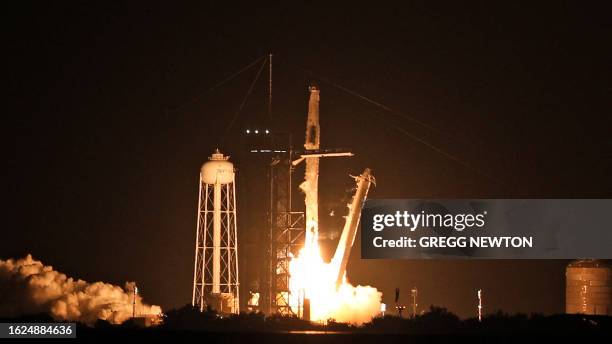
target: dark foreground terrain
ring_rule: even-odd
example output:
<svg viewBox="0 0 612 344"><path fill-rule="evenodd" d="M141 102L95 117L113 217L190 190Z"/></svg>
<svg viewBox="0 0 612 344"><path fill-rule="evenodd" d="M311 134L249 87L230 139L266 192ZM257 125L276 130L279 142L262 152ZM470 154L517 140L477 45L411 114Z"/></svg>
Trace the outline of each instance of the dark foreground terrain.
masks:
<svg viewBox="0 0 612 344"><path fill-rule="evenodd" d="M117 340L124 339L176 341L174 340L196 340L208 343L248 343L252 342L273 343L351 343L444 342L460 340L473 341L500 339L522 342L531 339L543 339L554 337L561 339L575 338L583 341L593 338L612 338L612 316L559 315L545 316L535 314L530 316L520 314L508 315L500 312L486 316L480 323L475 319L461 320L455 315L442 308L431 307L429 311L412 319L408 319L391 316L375 318L371 322L358 327L329 320L326 326L291 317L266 317L260 313L243 313L239 315L224 317L212 312L201 313L188 306L176 310L172 310L165 315L163 324L155 327L141 327L130 321L120 325L112 325L102 320L90 326L78 324L77 339ZM0 319L0 322L53 322L48 315L22 317L17 319Z"/></svg>

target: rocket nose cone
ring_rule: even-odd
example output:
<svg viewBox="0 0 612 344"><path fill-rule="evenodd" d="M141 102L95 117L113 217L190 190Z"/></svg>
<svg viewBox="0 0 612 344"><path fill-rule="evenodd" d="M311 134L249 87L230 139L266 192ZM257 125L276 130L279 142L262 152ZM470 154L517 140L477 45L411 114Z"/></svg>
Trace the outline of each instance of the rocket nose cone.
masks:
<svg viewBox="0 0 612 344"><path fill-rule="evenodd" d="M309 86L308 88L310 92L317 91L319 90L319 86L318 85L315 81L311 81Z"/></svg>

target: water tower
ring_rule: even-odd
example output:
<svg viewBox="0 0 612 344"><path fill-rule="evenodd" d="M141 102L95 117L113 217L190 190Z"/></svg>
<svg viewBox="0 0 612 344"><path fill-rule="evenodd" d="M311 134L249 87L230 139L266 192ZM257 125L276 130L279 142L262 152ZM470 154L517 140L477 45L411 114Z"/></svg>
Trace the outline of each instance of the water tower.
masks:
<svg viewBox="0 0 612 344"><path fill-rule="evenodd" d="M612 268L609 264L601 260L583 259L571 262L566 269L566 313L571 314L608 315L612 315Z"/></svg>
<svg viewBox="0 0 612 344"><path fill-rule="evenodd" d="M229 160L229 156L225 156L217 150L212 155L207 162L203 164L200 171L199 194L193 288L192 305L198 307L202 312L207 306L221 313L239 313L239 292L236 211L235 186L235 171L233 165Z"/></svg>

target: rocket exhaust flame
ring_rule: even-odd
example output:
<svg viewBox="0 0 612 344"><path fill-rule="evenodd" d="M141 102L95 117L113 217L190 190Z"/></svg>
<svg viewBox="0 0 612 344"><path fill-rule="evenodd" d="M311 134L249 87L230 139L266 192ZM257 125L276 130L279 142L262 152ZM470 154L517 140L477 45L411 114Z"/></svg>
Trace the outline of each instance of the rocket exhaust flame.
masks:
<svg viewBox="0 0 612 344"><path fill-rule="evenodd" d="M47 313L57 320L77 321L91 325L99 319L115 324L119 324L131 318L135 308L136 315L146 316L161 315L161 307L154 305L143 304L141 296L133 292L135 287L134 283L127 283L125 288L102 282L89 283L82 280L75 280L34 259L29 255L23 259L13 260L0 260L0 289L12 296L0 298L0 317L13 317L30 314Z"/></svg>
<svg viewBox="0 0 612 344"><path fill-rule="evenodd" d="M346 219L346 223L334 257L331 262L325 262L322 258L317 240L306 241L304 247L290 263L290 287L291 293L290 304L294 312L299 315L304 313L302 297L310 300L310 320L324 322L330 319L357 324L361 324L370 320L379 313L382 294L375 288L368 286L353 286L347 281L345 272L349 254L354 240L359 220L359 214L373 178L368 168L362 175L355 178L358 186L352 202L349 206L349 214Z"/></svg>

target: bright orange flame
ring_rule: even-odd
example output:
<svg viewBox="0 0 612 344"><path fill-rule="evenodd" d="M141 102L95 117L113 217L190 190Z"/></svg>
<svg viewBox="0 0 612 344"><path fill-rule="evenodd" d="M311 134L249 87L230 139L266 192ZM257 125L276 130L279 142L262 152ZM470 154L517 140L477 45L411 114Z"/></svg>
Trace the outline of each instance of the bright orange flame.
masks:
<svg viewBox="0 0 612 344"><path fill-rule="evenodd" d="M332 262L327 263L322 259L319 246L316 240L307 240L304 247L300 251L297 257L292 259L289 266L290 276L289 288L291 292L289 302L294 314L303 314L303 298L310 298L310 321L327 322L330 318L340 322L346 322L356 324L361 324L370 320L379 313L382 294L375 288L368 286L354 286L347 282L345 277L340 286L336 287L339 265ZM315 239L316 234L311 237Z"/></svg>

